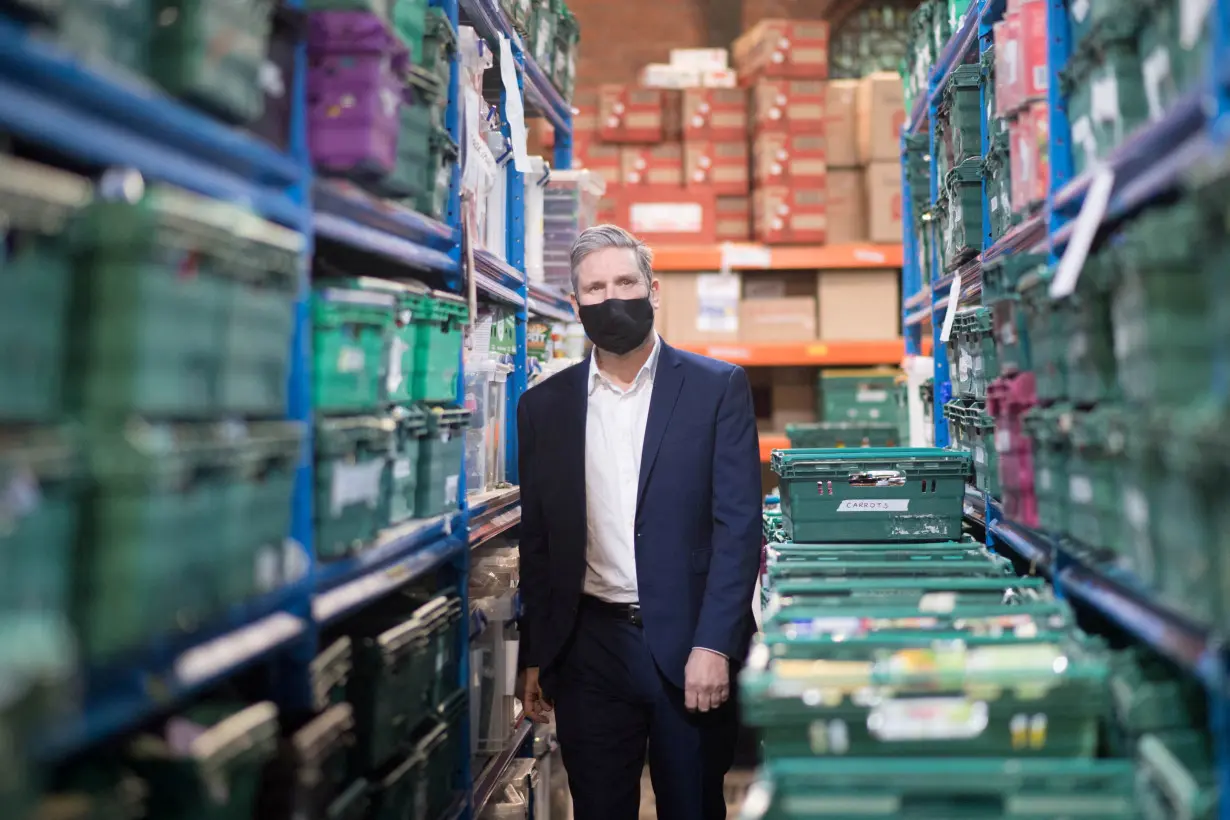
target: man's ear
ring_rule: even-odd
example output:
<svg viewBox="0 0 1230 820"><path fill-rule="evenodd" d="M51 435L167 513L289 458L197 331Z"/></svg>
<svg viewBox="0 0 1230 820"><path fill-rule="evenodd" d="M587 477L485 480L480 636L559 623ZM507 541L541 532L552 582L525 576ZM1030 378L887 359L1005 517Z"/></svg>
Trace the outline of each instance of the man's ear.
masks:
<svg viewBox="0 0 1230 820"><path fill-rule="evenodd" d="M651 279L650 294L651 303L655 311L660 310L661 298L661 288L660 281L656 278Z"/></svg>

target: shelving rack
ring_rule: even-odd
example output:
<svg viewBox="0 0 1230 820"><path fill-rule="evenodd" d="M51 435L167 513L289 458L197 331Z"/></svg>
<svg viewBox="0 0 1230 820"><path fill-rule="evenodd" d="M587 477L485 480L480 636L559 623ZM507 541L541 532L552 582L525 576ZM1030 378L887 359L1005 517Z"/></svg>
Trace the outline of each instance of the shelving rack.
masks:
<svg viewBox="0 0 1230 820"><path fill-rule="evenodd" d="M983 184L983 238L981 255L934 282L923 282L908 175L903 172L904 227L903 318L907 354L924 353L928 342L934 353L935 440L938 446L949 445L948 429L940 408L953 396L945 346L939 339L946 311L979 302L982 264L1005 254L1032 251L1057 262L1071 236L1076 219L1099 167L1073 175L1070 125L1059 78L1073 50L1065 0L1046 0L1049 152L1050 177L1044 206L995 241L991 240L987 191ZM1219 817L1230 820L1230 665L1224 625L1196 625L1154 601L1134 577L1083 561L1070 544L1005 519L997 500L970 490L965 509L967 519L985 528L987 545L1014 553L1054 584L1057 594L1088 607L1200 680L1209 692L1211 733L1216 750L1221 801ZM1100 225L1111 225L1146 204L1175 190L1185 174L1206 160L1223 155L1230 145L1230 1L1212 0L1208 18L1213 40L1207 82L1171 107L1163 117L1143 125L1114 149L1100 167L1115 173L1111 196ZM1004 16L1007 0L974 0L932 67L927 88L908 113L903 136L930 132L932 204L937 200L935 119L943 88L957 65L977 62L993 43L992 26ZM987 149L986 97L981 98L983 155ZM956 304L949 303L954 276L961 277Z"/></svg>
<svg viewBox="0 0 1230 820"><path fill-rule="evenodd" d="M285 153L177 102L140 78L97 72L39 37L35 31L0 15L0 130L99 171L118 167L207 196L246 205L256 213L303 234L305 246L295 324L288 418L307 423L311 418L310 258L316 243L330 243L369 255L411 277L424 277L450 291L463 292L466 274L461 247L459 173L454 171L446 223L439 222L377 198L346 182L314 177L308 154L306 114L306 44L297 47L290 148ZM464 596L471 549L515 527L520 519L515 432L509 432L508 488L463 500L460 511L424 521L411 521L382 533L379 542L352 559L323 565L313 561L313 472L310 443L304 447L297 469L291 536L303 558L299 580L233 611L219 623L130 653L116 669L85 669L82 707L48 725L32 755L51 764L112 739L174 709L214 685L256 664L270 664L273 700L285 709L307 709L312 703L310 664L319 649L319 629L401 586L433 572L446 573ZM522 177L508 165L506 262L483 250L476 253L474 277L480 299L511 305L517 312L517 361L508 381L509 431L515 431L515 404L527 387L526 324L530 316L567 322L574 315L565 293L527 281L521 230L524 219ZM554 168L571 166L571 108L533 59L495 0L432 0L454 24L471 24L499 55L499 38L508 39L527 115L546 117L555 128ZM489 762L472 790L471 750L465 748L464 792L447 818L472 818L477 814L476 795L489 797L510 758L526 752L530 724L520 719L506 753ZM458 58L454 58L445 125L455 139L459 132ZM469 682L468 647L462 649L461 685ZM466 499L462 468L460 498Z"/></svg>

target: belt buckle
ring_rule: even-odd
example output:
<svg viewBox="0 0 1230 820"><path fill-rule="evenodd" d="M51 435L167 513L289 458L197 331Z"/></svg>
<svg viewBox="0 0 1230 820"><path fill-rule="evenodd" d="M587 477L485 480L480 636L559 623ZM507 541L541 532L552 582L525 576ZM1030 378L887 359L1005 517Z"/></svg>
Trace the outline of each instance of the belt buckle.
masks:
<svg viewBox="0 0 1230 820"><path fill-rule="evenodd" d="M630 604L628 607L628 617L630 622L635 626L642 626L641 608L639 604Z"/></svg>

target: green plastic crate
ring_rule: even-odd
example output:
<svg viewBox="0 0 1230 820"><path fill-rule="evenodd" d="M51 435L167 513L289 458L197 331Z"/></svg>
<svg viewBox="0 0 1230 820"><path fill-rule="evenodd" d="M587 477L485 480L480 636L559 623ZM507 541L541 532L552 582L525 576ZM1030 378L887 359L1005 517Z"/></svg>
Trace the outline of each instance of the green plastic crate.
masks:
<svg viewBox="0 0 1230 820"><path fill-rule="evenodd" d="M444 599L434 600L407 613L414 602L404 596L397 596L357 616L350 627L356 648L354 672L346 685L347 700L355 706L356 738L351 764L353 773L365 772L382 765L408 749L418 728L430 720L436 706L434 696L438 641L449 625L448 601Z"/></svg>
<svg viewBox="0 0 1230 820"><path fill-rule="evenodd" d="M988 307L974 306L960 309L954 318L950 340L947 349L955 394L981 399L985 399L987 385L999 376L999 366L992 326L992 313Z"/></svg>
<svg viewBox="0 0 1230 820"><path fill-rule="evenodd" d="M413 321L414 313L429 296L430 290L420 283L411 281L394 281L371 277L359 277L348 282L353 288L367 293L384 294L392 297L394 319L387 339L387 357L383 368L384 374L383 399L395 405L405 405L414 401L415 357L418 328Z"/></svg>
<svg viewBox="0 0 1230 820"><path fill-rule="evenodd" d="M84 466L75 441L62 431L53 429L0 429L0 498L12 499L0 507L0 551L5 569L0 578L0 616L63 616L70 610L73 549L80 518Z"/></svg>
<svg viewBox="0 0 1230 820"><path fill-rule="evenodd" d="M462 729L470 711L468 690L462 689L449 697L438 710L439 720L445 731L441 734L432 732L420 740L418 749L427 759L428 784L427 817L441 817L453 803L459 787L463 789L469 786L461 780L462 773L461 769L468 745Z"/></svg>
<svg viewBox="0 0 1230 820"><path fill-rule="evenodd" d="M151 188L138 202L95 201L83 214L78 226L78 272L74 310L76 329L69 377L77 403L89 416L105 418L131 414L152 418L187 419L209 418L222 411L222 383L227 364L226 328L239 283L233 263L244 245L232 226L243 213L238 208L165 187Z"/></svg>
<svg viewBox="0 0 1230 820"><path fill-rule="evenodd" d="M457 400L461 375L461 350L464 332L463 327L469 316L468 306L462 297L439 291L432 291L430 296L417 299L417 303L409 307L409 320L415 326L414 359L414 378L412 393L414 400L432 403L451 403Z"/></svg>
<svg viewBox="0 0 1230 820"><path fill-rule="evenodd" d="M1200 407L1170 417L1159 442L1164 470L1148 485L1159 518L1154 531L1156 568L1159 592L1171 607L1190 616L1196 623L1223 623L1230 608L1230 535L1225 528L1229 520L1230 439L1224 414Z"/></svg>
<svg viewBox="0 0 1230 820"><path fill-rule="evenodd" d="M1102 402L1114 401L1118 394L1118 388L1110 303L1110 295L1113 283L1120 273L1111 256L1095 255L1086 261L1076 292L1066 298L1066 309L1060 309L1060 315L1065 322L1067 390L1069 401L1079 406L1089 406Z"/></svg>
<svg viewBox="0 0 1230 820"><path fill-rule="evenodd" d="M432 6L426 10L422 57L415 64L431 73L447 87L451 73L451 68L453 57L457 50L457 34L443 9Z"/></svg>
<svg viewBox="0 0 1230 820"><path fill-rule="evenodd" d="M315 711L323 712L333 705L344 702L346 685L352 674L354 663L353 641L347 636L342 636L333 641L312 660L310 667Z"/></svg>
<svg viewBox="0 0 1230 820"><path fill-rule="evenodd" d="M234 510L231 490L240 476L239 441L215 424L154 425L134 422L118 435L93 437L88 444L92 481L76 565L74 620L85 655L95 661L163 635L196 629L206 620L220 615L227 602L217 584L219 562L237 551L231 541L235 530L228 521Z"/></svg>
<svg viewBox="0 0 1230 820"><path fill-rule="evenodd" d="M897 446L900 438L899 426L895 423L875 422L819 422L815 423L787 425L786 430L791 449L804 448L814 449L819 448L868 447L883 448Z"/></svg>
<svg viewBox="0 0 1230 820"><path fill-rule="evenodd" d="M561 7L557 20L555 35L555 54L553 62L552 77L554 84L566 101L571 101L575 88L578 44L580 39L580 28L573 14L565 7Z"/></svg>
<svg viewBox="0 0 1230 820"><path fill-rule="evenodd" d="M1121 503L1120 530L1123 540L1123 554L1126 564L1147 588L1160 589L1162 585L1161 572L1166 564L1159 552L1158 528L1164 517L1161 499L1163 485L1167 477L1163 456L1164 446L1169 437L1168 425L1147 410L1127 413L1127 424L1133 434L1127 437L1125 455L1120 464Z"/></svg>
<svg viewBox="0 0 1230 820"><path fill-rule="evenodd" d="M355 287L318 287L313 294L313 407L319 413L354 413L376 410L386 399L388 357L397 305L395 297L388 293L366 291Z"/></svg>
<svg viewBox="0 0 1230 820"><path fill-rule="evenodd" d="M425 61L424 40L427 28L427 13L429 5L428 0L392 0L391 21L395 33L408 50L411 62L418 66Z"/></svg>
<svg viewBox="0 0 1230 820"><path fill-rule="evenodd" d="M941 255L945 272L953 270L980 252L983 244L982 221L982 179L984 171L983 159L976 157L965 161L950 170L942 182L942 205L939 216L940 229L942 236Z"/></svg>
<svg viewBox="0 0 1230 820"><path fill-rule="evenodd" d="M204 728L204 732L195 736L187 749L175 747L157 736L141 736L129 746L129 762L135 773L142 777L149 789L148 802L150 816L181 818L185 820L224 820L252 816L257 804L264 766L275 756L278 742L278 710L272 703L264 702L245 708L209 703L194 707L182 717Z"/></svg>
<svg viewBox="0 0 1230 820"><path fill-rule="evenodd" d="M970 647L960 641L876 652L863 661L833 661L804 658L771 658L771 652L754 650L740 679L742 721L758 729L766 757L935 757L940 758L988 756L1091 758L1097 751L1109 669L1105 657L1090 645L1074 639L1053 643L1024 641L1013 636L996 645ZM828 729L844 723L844 734L838 741Z"/></svg>
<svg viewBox="0 0 1230 820"><path fill-rule="evenodd" d="M408 755L376 782L371 787L369 812L366 816L368 820L404 820L408 817L429 816L419 811L424 807L422 796L426 788L426 759L416 752Z"/></svg>
<svg viewBox="0 0 1230 820"><path fill-rule="evenodd" d="M991 238L996 241L1005 234L1013 224L1013 213L1011 205L1011 166L1008 135L1006 131L1001 131L992 137L991 145L984 159L984 172ZM994 118L993 123L1002 124L1004 120Z"/></svg>
<svg viewBox="0 0 1230 820"><path fill-rule="evenodd" d="M274 417L286 415L289 399L288 392L295 310L303 270L305 243L302 235L261 219L245 216L236 218L241 241L227 264L234 277L224 332L224 354L220 382L220 409L224 414L254 417Z"/></svg>
<svg viewBox="0 0 1230 820"><path fill-rule="evenodd" d="M1202 263L1202 255L1221 241L1220 214L1202 209L1196 201L1186 200L1176 205L1148 212L1130 224L1118 249L1111 309L1119 386L1126 401L1147 406L1182 406L1207 393L1214 377L1212 328L1214 297Z"/></svg>
<svg viewBox="0 0 1230 820"><path fill-rule="evenodd" d="M92 195L88 180L10 157L0 156L0 221L6 228L6 248L0 252L0 422L43 422L60 417L64 410L63 376L68 362L69 309L72 284L71 226Z"/></svg>
<svg viewBox="0 0 1230 820"><path fill-rule="evenodd" d="M983 403L977 402L966 413L966 425L972 445L971 450L974 469L974 484L977 489L996 498L1001 497L1001 490L999 468L999 456L995 440L995 425L994 420L987 411Z"/></svg>
<svg viewBox="0 0 1230 820"><path fill-rule="evenodd" d="M950 445L953 449L966 452L972 452L974 444L972 437L972 431L966 421L966 415L972 405L972 399L958 398L945 403L942 409L943 416L948 422L950 441Z"/></svg>
<svg viewBox="0 0 1230 820"><path fill-rule="evenodd" d="M960 537L965 478L970 474L969 454L926 448L866 448L856 449L774 451L771 468L781 479L783 521L787 536L794 541L932 541L944 538L957 541Z"/></svg>
<svg viewBox="0 0 1230 820"><path fill-rule="evenodd" d="M1211 55L1210 6L1185 4L1176 0L1153 0L1143 4L1142 23L1136 45L1150 118L1158 119L1188 91L1204 82Z"/></svg>
<svg viewBox="0 0 1230 820"><path fill-rule="evenodd" d="M428 429L427 414L420 407L396 408L393 416L397 424L394 444L392 470L392 489L390 511L390 523L396 524L415 517L421 445Z"/></svg>
<svg viewBox="0 0 1230 820"><path fill-rule="evenodd" d="M272 23L272 3L267 0L154 0L155 25L151 50L151 75L172 94L191 101L235 122L252 123L263 114L265 95L261 83L261 73L265 66Z"/></svg>
<svg viewBox="0 0 1230 820"><path fill-rule="evenodd" d="M985 549L959 552L955 554L933 553L921 553L905 557L890 555L863 554L856 557L817 555L769 564L768 572L772 582L788 578L815 579L846 577L915 577L928 575L950 577L991 577L1013 574L1013 567L1008 559L988 553Z"/></svg>
<svg viewBox="0 0 1230 820"><path fill-rule="evenodd" d="M1137 786L1138 801L1144 820L1171 820L1175 818L1189 818L1193 820L1212 820L1218 815L1219 797L1207 733L1202 729L1198 731L1188 731L1142 736L1136 747L1138 765Z"/></svg>
<svg viewBox="0 0 1230 820"><path fill-rule="evenodd" d="M1073 627L1074 616L1066 603L1051 597L1048 591L1028 594L1016 601L989 600L957 606L944 595L935 595L924 605L866 605L861 613L835 615L829 607L812 607L806 603L777 608L764 622L763 629L766 636L781 631L792 636L830 639L836 642L871 636L904 635L917 639L921 632L930 636L947 631L962 631L974 634L1014 634L1025 638L1040 631L1059 631Z"/></svg>
<svg viewBox="0 0 1230 820"><path fill-rule="evenodd" d="M315 548L318 558L325 561L344 557L369 547L378 533L388 524L391 495L391 454L396 426L391 418L354 417L318 420L316 424L315 445Z"/></svg>
<svg viewBox="0 0 1230 820"><path fill-rule="evenodd" d="M372 796L373 792L371 783L366 778L357 778L351 782L345 791L340 795L328 806L326 816L330 820L369 820L373 804Z"/></svg>
<svg viewBox="0 0 1230 820"><path fill-rule="evenodd" d="M551 64L553 53L556 46L555 34L557 23L557 13L551 0L534 0L528 43L534 59L540 66L547 66Z"/></svg>
<svg viewBox="0 0 1230 820"><path fill-rule="evenodd" d="M827 422L879 422L895 424L900 411L895 399L896 384L901 374L899 370L887 368L866 369L825 369L820 372L818 384L819 393L817 405L823 408L823 420Z"/></svg>
<svg viewBox="0 0 1230 820"><path fill-rule="evenodd" d="M1050 407L1032 409L1025 414L1024 423L1033 446L1034 485L1041 528L1054 533L1063 534L1069 531L1069 505L1070 491L1066 478L1069 474L1068 466L1071 449L1072 408L1066 405L1057 405Z"/></svg>
<svg viewBox="0 0 1230 820"><path fill-rule="evenodd" d="M1145 648L1134 647L1114 654L1110 689L1113 718L1118 728L1129 735L1132 741L1147 733L1162 734L1195 726L1207 726L1207 697L1200 684Z"/></svg>
<svg viewBox="0 0 1230 820"><path fill-rule="evenodd" d="M1064 315L1068 302L1057 302L1049 297L1049 289L1054 270L1049 267L1041 267L1023 274L1018 281L1017 290L1024 308L1028 334L1030 355L1036 379L1036 393L1038 401L1043 404L1066 400L1068 392L1066 339L1063 332L1068 323Z"/></svg>
<svg viewBox="0 0 1230 820"><path fill-rule="evenodd" d="M149 57L149 41L154 23L152 1L148 0L65 0L56 21L56 40L65 48L84 62L102 67L117 66L130 71L143 74L147 72Z"/></svg>
<svg viewBox="0 0 1230 820"><path fill-rule="evenodd" d="M979 86L981 69L979 65L967 64L955 66L948 78L943 89L938 115L943 124L946 146L952 157L951 167L958 166L969 159L982 157L981 136L982 122Z"/></svg>
<svg viewBox="0 0 1230 820"><path fill-rule="evenodd" d="M1135 820L1138 816L1135 803L1133 762L1126 760L1023 759L1006 758L940 759L922 757L880 760L784 759L767 761L747 795L743 820L813 820L818 817L846 820L864 819L934 818L948 820L1054 820L1058 816L1082 820Z"/></svg>
<svg viewBox="0 0 1230 820"><path fill-rule="evenodd" d="M856 560L861 556L872 556L876 558L906 559L913 555L958 555L982 550L983 546L971 536L966 535L956 541L893 543L884 544L868 543L798 543L791 541L771 543L767 546L767 559L769 567L775 563L810 559L816 557ZM780 518L774 524L780 528Z"/></svg>
<svg viewBox="0 0 1230 820"><path fill-rule="evenodd" d="M1022 275L1037 268L1045 260L1041 254L1014 253L1001 256L985 264L983 268L983 303L991 308L996 354L1001 374L1029 371L1032 367L1029 336L1022 296L1018 291L1018 283Z"/></svg>
<svg viewBox="0 0 1230 820"><path fill-rule="evenodd" d="M295 810L305 812L308 816L325 809L347 786L348 756L355 739L353 708L350 704L340 703L328 707L283 741L278 757L267 772L256 817L287 817Z"/></svg>
<svg viewBox="0 0 1230 820"><path fill-rule="evenodd" d="M1120 551L1125 547L1121 528L1121 464L1128 437L1133 433L1121 408L1114 405L1104 405L1087 412L1073 412L1070 437L1071 449L1068 464L1068 531L1073 537L1089 546Z"/></svg>
<svg viewBox="0 0 1230 820"><path fill-rule="evenodd" d="M470 410L432 408L427 415L427 431L420 444L415 510L416 518L427 518L458 510L460 502L460 486L466 429L470 423Z"/></svg>
<svg viewBox="0 0 1230 820"><path fill-rule="evenodd" d="M959 607L1018 599L1046 589L1046 582L1040 578L923 578L838 579L824 580L784 580L776 585L769 618L776 609L803 605L818 608L829 608L836 613L857 613L878 606L912 606L922 609L934 609L936 601L942 601L945 607Z"/></svg>

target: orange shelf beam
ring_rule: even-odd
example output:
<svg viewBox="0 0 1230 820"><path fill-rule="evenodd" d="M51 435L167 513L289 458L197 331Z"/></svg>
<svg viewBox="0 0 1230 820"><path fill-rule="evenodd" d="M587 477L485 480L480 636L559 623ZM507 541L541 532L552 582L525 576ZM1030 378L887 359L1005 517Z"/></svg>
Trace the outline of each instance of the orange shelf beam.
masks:
<svg viewBox="0 0 1230 820"><path fill-rule="evenodd" d="M787 436L780 434L763 434L759 436L760 457L761 463L769 463L771 459L771 452L775 449L787 449L789 446L789 440Z"/></svg>
<svg viewBox="0 0 1230 820"><path fill-rule="evenodd" d="M731 243L726 249L733 270L882 269L900 268L903 264L903 247L899 244L872 244L868 243L814 246L766 246L753 243ZM659 272L682 271L715 271L722 268L724 245L700 245L654 246L655 270Z"/></svg>
<svg viewBox="0 0 1230 820"><path fill-rule="evenodd" d="M904 339L889 340L851 341L821 341L801 343L710 343L706 344L684 343L675 346L700 354L744 366L853 366L896 365L905 357ZM929 340L924 340L924 353L930 349Z"/></svg>

